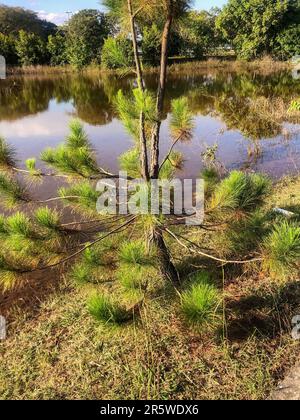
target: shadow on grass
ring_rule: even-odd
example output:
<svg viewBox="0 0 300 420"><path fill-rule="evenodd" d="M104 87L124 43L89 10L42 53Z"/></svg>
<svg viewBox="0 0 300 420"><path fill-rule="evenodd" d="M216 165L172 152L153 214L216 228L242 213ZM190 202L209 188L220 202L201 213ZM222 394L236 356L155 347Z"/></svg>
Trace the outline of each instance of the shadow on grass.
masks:
<svg viewBox="0 0 300 420"><path fill-rule="evenodd" d="M237 301L231 301L227 302L226 309L230 316L227 326L227 337L230 342L243 341L255 335L262 336L266 338L272 339L291 331L291 327L292 319L295 315L300 314L300 282L292 282L281 287L275 291L269 290L259 291L255 294L243 297Z"/></svg>

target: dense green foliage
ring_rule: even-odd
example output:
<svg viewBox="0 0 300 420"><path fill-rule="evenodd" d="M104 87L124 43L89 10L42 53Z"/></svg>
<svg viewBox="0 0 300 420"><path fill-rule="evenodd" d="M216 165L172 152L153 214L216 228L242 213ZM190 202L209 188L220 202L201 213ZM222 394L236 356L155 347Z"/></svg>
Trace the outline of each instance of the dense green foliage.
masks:
<svg viewBox="0 0 300 420"><path fill-rule="evenodd" d="M230 0L221 13L217 20L217 26L223 33L228 42L232 44L238 54L241 58L248 59L258 58L265 54L272 54L282 58L288 58L299 52L300 38L299 38L300 10L300 5L298 0Z"/></svg>
<svg viewBox="0 0 300 420"><path fill-rule="evenodd" d="M41 37L46 41L48 36L55 33L56 29L56 25L50 22L40 19L36 13L30 10L27 10L20 7L11 7L4 5L0 5L0 32L6 35L10 35L17 36L18 32L22 30L26 32L33 33L36 35Z"/></svg>
<svg viewBox="0 0 300 420"><path fill-rule="evenodd" d="M48 39L47 48L48 52L50 55L50 65L56 66L59 65L63 65L68 63L68 60L66 48L66 35L60 32L58 32L54 35L50 35Z"/></svg>
<svg viewBox="0 0 300 420"><path fill-rule="evenodd" d="M107 14L91 9L82 10L72 16L68 23L59 29L53 24L39 19L36 13L20 8L13 8L6 6L0 6L0 54L4 56L9 65L22 65L41 64L60 65L69 64L79 69L93 63L98 64L102 61L104 67L114 69L133 66L133 56L129 34L129 22L124 17L127 12L127 2L107 0L105 3L109 10ZM259 58L267 54L281 60L286 60L300 53L300 0L231 0L221 9L215 8L208 11L188 11L187 2L175 1L176 11L180 17L172 28L168 51L170 57L183 56L189 58L201 59L211 55L225 55L232 47L239 57L247 60ZM159 65L165 11L163 2L152 2L148 4L141 3L144 11L136 16L138 31L140 35L139 42L144 64L154 66ZM139 8L140 1L133 3Z"/></svg>
<svg viewBox="0 0 300 420"><path fill-rule="evenodd" d="M34 34L25 32L24 30L20 31L17 39L16 40L16 49L20 64L24 66L43 64L47 63L47 52L45 43L41 38Z"/></svg>
<svg viewBox="0 0 300 420"><path fill-rule="evenodd" d="M102 49L101 58L101 63L104 68L111 69L127 68L133 66L133 59L132 42L128 39L123 36L119 36L114 38L109 36L105 41Z"/></svg>
<svg viewBox="0 0 300 420"><path fill-rule="evenodd" d="M109 34L109 26L106 18L104 14L92 9L86 9L74 14L68 23L68 26L66 31L67 37L67 54L69 62L76 67L80 68L93 62L99 62L102 47L104 40Z"/></svg>

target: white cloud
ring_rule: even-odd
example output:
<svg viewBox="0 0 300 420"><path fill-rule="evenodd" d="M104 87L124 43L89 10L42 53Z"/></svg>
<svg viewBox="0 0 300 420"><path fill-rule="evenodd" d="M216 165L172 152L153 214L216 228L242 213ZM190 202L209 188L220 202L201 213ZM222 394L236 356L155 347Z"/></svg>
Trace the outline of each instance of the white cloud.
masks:
<svg viewBox="0 0 300 420"><path fill-rule="evenodd" d="M57 25L61 25L67 21L68 20L68 16L67 13L51 13L41 10L36 12L38 13L38 15L40 18L54 23Z"/></svg>

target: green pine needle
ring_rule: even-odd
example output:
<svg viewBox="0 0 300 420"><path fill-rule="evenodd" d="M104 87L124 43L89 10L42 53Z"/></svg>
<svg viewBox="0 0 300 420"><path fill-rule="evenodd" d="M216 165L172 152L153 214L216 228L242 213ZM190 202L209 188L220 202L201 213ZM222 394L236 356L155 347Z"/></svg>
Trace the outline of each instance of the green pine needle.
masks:
<svg viewBox="0 0 300 420"><path fill-rule="evenodd" d="M265 257L264 266L269 271L272 276L278 279L285 280L298 274L300 265L300 226L291 222L283 221L283 222L276 224L268 237L264 240L264 251Z"/></svg>
<svg viewBox="0 0 300 420"><path fill-rule="evenodd" d="M271 185L269 179L262 175L258 174L248 174L237 171L233 171L228 178L224 180L218 185L212 198L211 207L216 210L228 211L230 210L246 212L251 212L257 207L263 204L264 200L269 195Z"/></svg>
<svg viewBox="0 0 300 420"><path fill-rule="evenodd" d="M96 206L100 193L96 191L96 189L87 181L85 181L74 185L69 188L61 188L59 191L59 196L63 198L68 197L79 197L72 199L67 199L66 201L75 206L78 207L78 206L84 210L95 211L96 213Z"/></svg>
<svg viewBox="0 0 300 420"><path fill-rule="evenodd" d="M218 312L221 300L219 291L217 289L211 282L206 273L196 273L191 279L191 284L187 291L183 292L181 296L181 310L187 322L192 326L201 328L214 325L218 318Z"/></svg>
<svg viewBox="0 0 300 420"><path fill-rule="evenodd" d="M132 317L119 303L115 301L111 298L105 295L98 294L91 297L88 301L88 310L91 315L98 321L106 325L109 324L120 325L130 320Z"/></svg>
<svg viewBox="0 0 300 420"><path fill-rule="evenodd" d="M171 121L170 125L172 134L175 138L181 137L183 141L190 139L192 134L192 130L194 127L194 123L193 116L189 109L188 99L186 97L182 97L172 101L172 110Z"/></svg>
<svg viewBox="0 0 300 420"><path fill-rule="evenodd" d="M13 207L18 204L22 202L26 201L25 189L16 181L8 175L0 171L0 197L4 203L8 207Z"/></svg>
<svg viewBox="0 0 300 420"><path fill-rule="evenodd" d="M55 231L59 230L60 220L58 212L56 210L52 210L47 207L42 207L44 208L40 208L35 211L35 219L38 225L49 230L55 230Z"/></svg>

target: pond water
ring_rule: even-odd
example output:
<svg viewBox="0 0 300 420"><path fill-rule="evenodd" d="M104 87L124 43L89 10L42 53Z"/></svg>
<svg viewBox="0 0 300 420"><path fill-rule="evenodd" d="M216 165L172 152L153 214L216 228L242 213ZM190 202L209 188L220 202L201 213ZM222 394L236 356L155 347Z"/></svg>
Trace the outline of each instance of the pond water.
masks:
<svg viewBox="0 0 300 420"><path fill-rule="evenodd" d="M218 71L193 75L169 75L164 120L162 131L162 157L169 147L168 125L171 100L183 95L187 97L195 118L195 127L192 140L178 145L178 149L184 154L185 161L184 170L180 175L187 177L198 177L202 167L202 159L201 154L207 146L218 144L218 158L227 169L244 168L267 173L275 178L290 173L297 172L300 167L300 125L281 118L280 123L274 115L283 106L287 107L293 97L300 96L300 81L290 72L271 74L247 73L233 73ZM0 81L0 134L15 147L20 160L38 155L47 146L55 146L62 142L67 133L70 119L77 117L81 119L99 156L101 164L112 171L118 170L118 156L127 150L132 146L132 141L122 126L116 114L113 103L114 97L120 88L129 94L135 84L134 77L66 75L56 76L39 76L13 77ZM149 90L156 91L156 75L146 76L146 84ZM270 116L261 105L267 102L273 114ZM251 101L255 103L255 107L249 105Z"/></svg>

